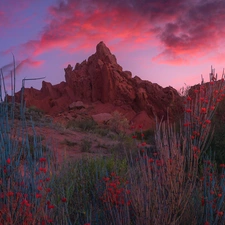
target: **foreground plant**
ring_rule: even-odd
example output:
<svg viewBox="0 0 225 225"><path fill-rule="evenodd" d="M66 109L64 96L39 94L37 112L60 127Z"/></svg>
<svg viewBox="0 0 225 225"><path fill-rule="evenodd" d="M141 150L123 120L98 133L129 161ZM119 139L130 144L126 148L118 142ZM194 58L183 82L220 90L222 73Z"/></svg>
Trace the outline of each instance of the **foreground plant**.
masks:
<svg viewBox="0 0 225 225"><path fill-rule="evenodd" d="M54 170L50 161L51 151L45 152L41 143L41 138L34 133L31 138L26 132L27 124L23 114L25 108L21 108L21 122L13 119L13 109L4 104L0 104L0 164L0 224L55 224L60 225L69 224L103 225L107 224L118 225L180 225L201 224L208 225L225 224L225 207L224 203L225 193L225 164L220 164L221 174L217 170L217 166L208 152L213 133L212 120L218 105L225 96L224 80L217 81L212 70L210 83L198 85L190 89L185 99L184 119L180 121L180 126L173 125L167 120L166 122L156 121L154 148L145 143L141 125L139 133L133 135L133 145L139 146L137 151L125 151L127 156L124 160L121 155L91 159L84 159L73 162L69 162L66 158L64 163L59 164L55 163ZM120 145L121 151L123 151L123 145Z"/></svg>
<svg viewBox="0 0 225 225"><path fill-rule="evenodd" d="M49 152L44 153L38 138L34 132L34 137L32 145L35 151L31 152L29 136L25 131L24 121L17 121L17 125L13 118L8 117L8 106L2 104L0 107L2 112L6 112L4 114L0 119L0 135L1 140L0 149L1 150L0 159L1 164L0 169L0 218L1 224L37 224L46 221L50 221L50 212L46 204L48 196L51 191L49 185L50 175L49 168L50 170Z"/></svg>
<svg viewBox="0 0 225 225"><path fill-rule="evenodd" d="M22 99L20 109L20 120L15 120L15 72L12 78L12 94L11 103L5 95L5 101L0 101L0 185L0 224L14 225L19 224L50 224L52 221L51 217L52 213L52 207L51 202L46 206L52 189L49 187L51 163L50 162L51 153L48 147L48 151L44 152L41 142L41 138L36 135L35 130L33 125L33 139L32 141L27 131L28 124L25 118L25 105ZM3 76L1 72L0 87L3 85L6 94L5 86ZM24 80L23 82L22 91L24 87ZM2 100L2 92L0 96Z"/></svg>
<svg viewBox="0 0 225 225"><path fill-rule="evenodd" d="M131 200L136 216L136 224L180 224L184 224L184 219L187 213L187 208L192 204L190 200L194 197L196 188L200 193L202 189L198 184L199 180L199 166L209 146L212 136L211 121L219 102L225 97L224 80L223 77L220 81L212 80L207 84L203 83L194 87L186 98L185 105L184 119L180 124L179 129L168 121L164 122L156 122L156 128L155 139L156 151L150 154L143 142L141 146L141 152L136 159L131 158L132 164L129 179L131 186ZM199 216L192 217L192 223L196 225L199 220ZM211 217L211 223L219 220L218 217ZM216 207L221 217L222 214L221 207ZM203 217L201 222L207 221L207 218Z"/></svg>

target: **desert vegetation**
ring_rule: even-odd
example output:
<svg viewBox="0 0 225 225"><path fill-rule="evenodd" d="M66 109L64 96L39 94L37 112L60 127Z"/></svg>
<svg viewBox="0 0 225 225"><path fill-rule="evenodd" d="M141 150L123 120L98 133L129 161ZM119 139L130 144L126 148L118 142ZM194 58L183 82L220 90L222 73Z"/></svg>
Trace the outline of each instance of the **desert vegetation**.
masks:
<svg viewBox="0 0 225 225"><path fill-rule="evenodd" d="M224 113L222 102L225 96L225 85L223 77L218 81L211 79L209 83L203 83L190 88L184 97L184 112L179 122L173 123L156 118L156 126L154 130L143 131L141 124L136 127L131 126L129 136L124 131L128 121L122 120L119 114L115 114L109 128L122 136L116 150L110 154L93 158L87 157L74 161L65 158L63 162L58 162L50 145L43 146L41 141L44 137L37 135L32 117L28 119L25 115L26 109L22 101L20 108L20 117L15 119L15 103L13 98L0 103L0 224L16 225L21 224L94 225L108 224L115 225L178 225L202 224L207 225L225 224L225 207L224 203L225 193L225 158L223 150L224 137L222 135L225 126L221 126L222 120L218 116ZM104 129L99 130L93 121L89 120L87 122L69 123L65 129L70 129L76 127L84 132L96 131L105 134ZM81 145L83 153L90 150L91 140L83 139L81 143L70 142L65 136L64 142L68 145ZM28 134L27 129L30 125L33 129L33 134Z"/></svg>

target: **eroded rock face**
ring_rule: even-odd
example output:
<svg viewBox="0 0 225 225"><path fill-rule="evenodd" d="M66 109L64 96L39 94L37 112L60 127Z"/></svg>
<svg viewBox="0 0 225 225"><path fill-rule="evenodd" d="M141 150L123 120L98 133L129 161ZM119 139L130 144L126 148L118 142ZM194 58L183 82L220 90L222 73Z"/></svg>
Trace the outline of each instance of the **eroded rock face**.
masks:
<svg viewBox="0 0 225 225"><path fill-rule="evenodd" d="M26 88L24 92L24 98L28 106L34 105L49 114L53 115L68 109L69 105L74 102L81 101L85 104L90 104L98 101L104 104L110 104L116 106L116 107L129 108L137 114L147 116L153 120L155 115L166 118L168 109L171 118L182 110L181 105L181 98L175 89L171 87L163 88L157 84L154 84L149 81L144 81L136 76L133 79L131 71L123 71L122 67L117 62L116 57L112 54L107 46L101 41L96 47L96 53L92 55L86 60L81 63L76 63L74 69L70 64L65 70L65 82L55 85L51 85L50 83L43 81L41 91L31 88ZM19 93L17 93L17 97L19 98Z"/></svg>

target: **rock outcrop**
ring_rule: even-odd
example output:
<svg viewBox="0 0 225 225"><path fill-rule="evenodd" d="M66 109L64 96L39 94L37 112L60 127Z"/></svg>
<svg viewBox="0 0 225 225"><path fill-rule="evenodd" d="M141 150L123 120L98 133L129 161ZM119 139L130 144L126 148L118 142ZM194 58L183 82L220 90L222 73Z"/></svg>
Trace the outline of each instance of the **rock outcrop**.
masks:
<svg viewBox="0 0 225 225"><path fill-rule="evenodd" d="M117 62L116 57L112 54L107 46L101 41L96 48L96 53L92 55L81 63L76 63L74 69L70 64L65 70L65 82L56 85L43 81L41 90L37 90L33 88L26 88L24 91L24 98L28 107L33 105L51 115L55 115L63 111L67 110L71 103L81 101L85 104L94 104L99 102L100 104L109 105L116 108L121 108L123 113L132 116L136 118L142 114L149 117L151 121L155 116L167 118L168 112L171 118L180 113L182 109L181 98L175 89L171 87L162 88L162 87L149 81L144 81L136 76L133 79L131 71L123 71L123 69ZM20 101L20 92L16 94L16 99ZM99 111L96 113L109 113L105 111ZM132 118L127 119L132 120Z"/></svg>

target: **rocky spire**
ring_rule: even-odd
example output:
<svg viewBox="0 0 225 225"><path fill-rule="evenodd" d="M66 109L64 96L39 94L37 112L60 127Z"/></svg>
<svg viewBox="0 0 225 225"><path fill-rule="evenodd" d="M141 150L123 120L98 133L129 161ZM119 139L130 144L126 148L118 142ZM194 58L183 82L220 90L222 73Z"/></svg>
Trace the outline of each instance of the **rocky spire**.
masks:
<svg viewBox="0 0 225 225"><path fill-rule="evenodd" d="M105 62L113 64L117 64L117 61L115 55L112 54L109 49L102 40L96 47L96 51L95 55L97 55L98 59L100 59Z"/></svg>

